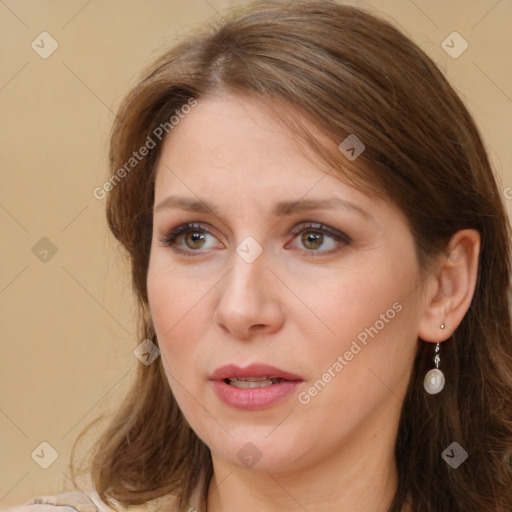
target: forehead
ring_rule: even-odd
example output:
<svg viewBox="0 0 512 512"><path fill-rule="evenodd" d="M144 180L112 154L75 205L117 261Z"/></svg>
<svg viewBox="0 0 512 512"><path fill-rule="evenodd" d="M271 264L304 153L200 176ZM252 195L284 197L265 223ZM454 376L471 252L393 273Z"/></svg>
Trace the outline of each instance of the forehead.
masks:
<svg viewBox="0 0 512 512"><path fill-rule="evenodd" d="M213 166L229 168L234 172L238 169L247 169L255 166L262 162L269 164L280 162L287 157L297 159L301 152L301 144L284 123L271 111L270 106L254 96L227 95L207 97L198 101L198 105L176 125L166 138L162 150L162 160L166 160L165 156L171 154L174 163L200 165L201 170Z"/></svg>
<svg viewBox="0 0 512 512"><path fill-rule="evenodd" d="M345 202L341 209L350 210L350 203L368 212L376 207L376 200L349 185L340 177L305 151L304 144L272 110L269 105L255 97L226 95L217 97L209 97L198 101L198 105L176 125L165 139L157 166L155 194L155 207L171 195L186 196L189 201L201 202L213 196L215 204L240 208L256 208L262 211L272 209L274 214L282 214L290 207L291 203L322 202L333 204L333 199Z"/></svg>
<svg viewBox="0 0 512 512"><path fill-rule="evenodd" d="M219 97L209 97L198 101L198 105L176 125L165 139L157 165L156 192L163 186L179 185L180 178L201 187L234 186L240 187L248 183L267 188L267 193L273 188L292 187L298 183L297 192L305 193L304 187L307 183L311 185L325 177L325 171L305 156L304 145L272 111L269 106L256 98L224 95Z"/></svg>

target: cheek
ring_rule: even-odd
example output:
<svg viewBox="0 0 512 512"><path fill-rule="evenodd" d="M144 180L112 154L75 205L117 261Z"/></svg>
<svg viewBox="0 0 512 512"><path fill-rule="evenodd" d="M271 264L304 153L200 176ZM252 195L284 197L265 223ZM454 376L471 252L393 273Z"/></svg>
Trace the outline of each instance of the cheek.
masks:
<svg viewBox="0 0 512 512"><path fill-rule="evenodd" d="M167 338L181 328L181 324L185 323L200 311L199 303L204 295L208 283L204 280L194 276L181 266L175 264L171 265L165 250L156 248L151 255L148 271L147 280L148 297L151 313L156 329Z"/></svg>
<svg viewBox="0 0 512 512"><path fill-rule="evenodd" d="M322 281L297 288L297 294L309 308L311 318L316 317L317 322L322 329L326 340L331 339L338 339L342 344L345 339L353 338L376 323L378 328L383 328L383 322L387 326L398 321L403 314L398 314L398 309L403 310L405 305L410 303L414 295L410 293L414 288L414 274L413 269L403 269L401 274L392 264L381 261L378 267L373 261L372 265L358 267L354 266L346 270L342 269Z"/></svg>
<svg viewBox="0 0 512 512"><path fill-rule="evenodd" d="M367 389L370 370L380 379L394 386L403 375L398 369L409 368L415 349L417 318L418 313L417 270L413 260L407 262L381 258L378 263L358 268L354 265L349 271L339 273L336 279L326 280L322 286L309 291L303 290L305 301L313 312L322 320L315 343L309 343L309 359L315 369L317 378L327 371L338 361L336 375L344 375L337 382L354 390ZM343 359L340 364L339 355Z"/></svg>
<svg viewBox="0 0 512 512"><path fill-rule="evenodd" d="M195 388L195 382L192 376L197 374L195 363L200 356L198 344L193 341L201 338L201 333L194 331L204 324L202 319L198 318L199 309L193 307L194 303L188 295L183 293L175 279L172 280L172 287L167 279L161 279L154 280L148 275L148 294L151 314L157 337L162 365L170 388L181 409L188 415L194 408L194 403L190 399L190 394L197 395Z"/></svg>
<svg viewBox="0 0 512 512"><path fill-rule="evenodd" d="M152 260L148 270L147 284L149 304L151 315L158 339L165 368L171 370L170 363L177 360L187 365L187 358L183 357L186 351L190 352L193 348L194 330L205 324L199 317L202 310L199 306L201 297L204 292L189 281L180 277L179 269L170 270L159 264L158 260Z"/></svg>

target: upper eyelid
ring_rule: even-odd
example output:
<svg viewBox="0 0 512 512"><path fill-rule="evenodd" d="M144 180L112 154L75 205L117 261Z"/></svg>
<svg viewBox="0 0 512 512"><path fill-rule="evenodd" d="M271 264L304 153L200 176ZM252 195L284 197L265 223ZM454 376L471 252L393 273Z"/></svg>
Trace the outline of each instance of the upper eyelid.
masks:
<svg viewBox="0 0 512 512"><path fill-rule="evenodd" d="M322 222L310 221L300 222L289 231L292 234L296 234L308 229L312 230L325 231L326 233L330 233L334 236L338 234L349 237L342 231L331 227ZM191 222L187 222L177 225L171 229L163 230L162 234L166 236L178 230L188 230L192 231L196 229L199 231L204 231L213 234L218 231L209 224L197 221L193 221Z"/></svg>
<svg viewBox="0 0 512 512"><path fill-rule="evenodd" d="M346 233L335 228L333 228L323 223L307 221L307 222L298 223L300 224L293 228L290 232L294 235L301 233L301 232L310 230L312 231L316 230L335 238L342 238L351 239Z"/></svg>

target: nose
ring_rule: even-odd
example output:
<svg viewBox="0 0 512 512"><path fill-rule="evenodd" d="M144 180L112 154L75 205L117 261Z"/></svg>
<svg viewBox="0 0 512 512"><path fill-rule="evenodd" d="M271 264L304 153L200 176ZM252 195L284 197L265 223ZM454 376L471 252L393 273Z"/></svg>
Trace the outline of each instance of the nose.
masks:
<svg viewBox="0 0 512 512"><path fill-rule="evenodd" d="M254 262L248 263L236 252L233 256L233 266L217 288L219 294L213 318L214 322L222 329L238 339L248 340L255 335L271 334L279 330L284 322L284 314L282 304L280 300L280 282L267 267L268 262L264 251Z"/></svg>

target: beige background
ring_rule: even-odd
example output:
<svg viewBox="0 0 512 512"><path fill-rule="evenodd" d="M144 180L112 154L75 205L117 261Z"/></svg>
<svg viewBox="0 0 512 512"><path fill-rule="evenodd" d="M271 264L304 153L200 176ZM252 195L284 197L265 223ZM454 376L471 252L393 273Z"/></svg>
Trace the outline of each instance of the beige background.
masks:
<svg viewBox="0 0 512 512"><path fill-rule="evenodd" d="M0 268L1 353L0 373L0 507L24 501L30 497L70 489L68 465L71 444L80 430L100 413L116 405L133 376L138 361L131 352L140 341L134 338L133 305L127 272L104 221L104 202L93 197L92 190L105 182L107 138L114 111L142 66L161 49L205 20L217 18L227 6L241 3L235 0L67 0L0 0L0 30L2 41L0 72L0 103L2 127L0 142L0 220L2 236L2 264ZM512 186L512 76L510 64L512 4L509 0L382 0L350 3L366 6L393 20L439 64L477 119L503 188ZM451 59L439 45L453 31L459 32L470 45L458 59ZM51 56L44 60L30 46L42 31L48 31L60 46ZM40 467L30 455L45 440L58 452L58 458L47 470ZM58 248L56 254L43 263L31 249L44 236ZM512 199L506 203L512 213Z"/></svg>

